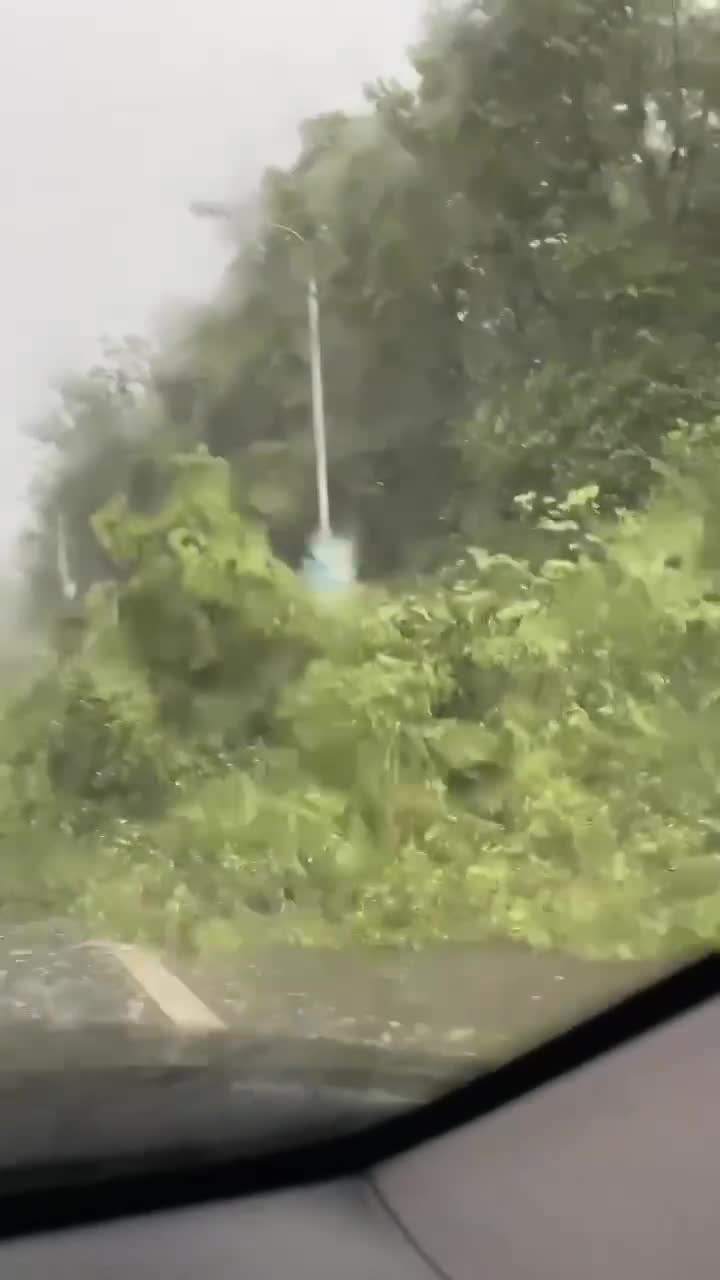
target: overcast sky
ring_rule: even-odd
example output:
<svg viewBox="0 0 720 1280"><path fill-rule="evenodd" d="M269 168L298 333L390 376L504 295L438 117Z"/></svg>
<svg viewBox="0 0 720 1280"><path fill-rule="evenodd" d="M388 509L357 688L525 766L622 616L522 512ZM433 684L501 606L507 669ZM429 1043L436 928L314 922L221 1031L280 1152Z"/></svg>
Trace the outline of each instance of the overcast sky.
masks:
<svg viewBox="0 0 720 1280"><path fill-rule="evenodd" d="M82 368L95 355L97 337L147 330L171 302L208 293L217 280L224 261L223 245L210 224L196 221L186 213L188 201L250 190L263 166L292 157L298 120L319 111L356 103L363 80L405 72L404 51L417 35L424 0L79 0L0 0L0 548L6 565L20 523L31 461L18 429L43 401L51 376L68 367Z"/></svg>

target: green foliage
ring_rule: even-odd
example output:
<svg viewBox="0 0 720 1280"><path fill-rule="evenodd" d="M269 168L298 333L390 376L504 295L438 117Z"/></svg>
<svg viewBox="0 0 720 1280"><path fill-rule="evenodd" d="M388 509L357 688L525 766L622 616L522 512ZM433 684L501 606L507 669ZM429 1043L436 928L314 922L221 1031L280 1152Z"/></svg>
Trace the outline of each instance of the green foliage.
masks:
<svg viewBox="0 0 720 1280"><path fill-rule="evenodd" d="M102 367L62 387L62 411L39 431L54 451L36 498L37 529L27 551L35 614L52 615L54 667L8 703L0 744L1 862L11 897L24 879L67 902L82 884L79 909L107 929L191 946L233 946L253 937L418 944L431 939L505 936L615 957L679 951L720 937L719 765L720 449L716 355L720 341L720 21L716 5L595 0L470 0L440 10L414 55L417 86L374 85L364 115L328 114L304 125L296 164L264 175L258 231L239 246L221 297L193 316L171 346L153 358L135 342L106 352ZM359 534L365 585L339 603L312 598L293 571L315 519L305 299L308 270L319 281L334 518ZM59 608L58 527L65 528L78 609Z"/></svg>
<svg viewBox="0 0 720 1280"><path fill-rule="evenodd" d="M86 857L79 907L103 927L189 947L253 938L418 945L432 939L502 936L599 955L654 955L717 939L720 928L720 816L716 780L720 770L720 525L720 426L676 431L656 468L663 472L647 510L605 517L596 484L554 502L525 493L517 506L558 540L557 555L539 564L476 549L413 592L366 591L338 604L314 598L269 552L261 532L232 510L228 467L202 453L175 459L175 489L154 516L139 516L117 502L97 517L103 543L130 568L111 599L88 601L82 640L55 671L9 708L3 751L4 844L18 840L18 824L30 818L36 847L46 833L48 876L57 865L55 823L74 839L73 865Z"/></svg>

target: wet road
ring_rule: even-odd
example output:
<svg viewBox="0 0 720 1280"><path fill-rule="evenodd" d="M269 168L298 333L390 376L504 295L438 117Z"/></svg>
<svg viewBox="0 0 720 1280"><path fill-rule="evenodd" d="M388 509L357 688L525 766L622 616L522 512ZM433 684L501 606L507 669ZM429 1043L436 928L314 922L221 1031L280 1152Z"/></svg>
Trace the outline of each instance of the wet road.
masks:
<svg viewBox="0 0 720 1280"><path fill-rule="evenodd" d="M490 1060L502 1059L608 1005L657 978L664 967L656 963L597 962L503 943L496 945L437 945L415 952L360 948L343 952L285 947L252 948L230 961L170 962L197 994L230 1026L245 1027L261 1033L332 1039Z"/></svg>
<svg viewBox="0 0 720 1280"><path fill-rule="evenodd" d="M157 1006L126 972L116 958L97 947L88 947L78 929L64 920L10 925L0 922L0 1026L36 1023L62 1028L108 1023L118 1024L155 1025L163 1019Z"/></svg>
<svg viewBox="0 0 720 1280"><path fill-rule="evenodd" d="M653 979L658 966L598 963L511 947L434 947L418 953L361 950L340 953L277 947L250 949L223 965L206 961L201 964L163 956L162 962L140 949L89 944L76 925L63 921L0 925L0 1028L32 1024L61 1029L107 1025L208 1031L223 1028L303 1039L323 1038L488 1058L506 1057L527 1041L537 1040Z"/></svg>

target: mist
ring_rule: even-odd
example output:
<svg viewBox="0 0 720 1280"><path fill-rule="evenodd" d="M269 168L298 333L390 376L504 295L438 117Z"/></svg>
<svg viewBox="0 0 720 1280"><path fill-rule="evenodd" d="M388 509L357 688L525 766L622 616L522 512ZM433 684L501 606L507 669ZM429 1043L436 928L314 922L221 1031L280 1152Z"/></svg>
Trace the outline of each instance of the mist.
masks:
<svg viewBox="0 0 720 1280"><path fill-rule="evenodd" d="M300 119L324 110L353 107L360 101L363 83L380 76L406 75L406 50L419 31L423 0L369 0L361 7L352 0L277 0L270 6L228 0L142 0L5 0L0 25L0 322L0 541L4 574L11 570L17 537L27 518L26 490L37 458L21 427L44 406L53 377L93 361L99 336L150 331L185 303L207 296L218 284L230 249L217 228L189 215L193 200L241 200L250 195L263 168L292 158Z"/></svg>

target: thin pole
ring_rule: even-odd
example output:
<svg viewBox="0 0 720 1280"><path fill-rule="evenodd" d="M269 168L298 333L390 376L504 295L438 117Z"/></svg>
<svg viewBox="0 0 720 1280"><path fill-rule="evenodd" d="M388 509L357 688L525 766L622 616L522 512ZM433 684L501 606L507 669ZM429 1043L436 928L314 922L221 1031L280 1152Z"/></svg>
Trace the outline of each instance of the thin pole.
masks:
<svg viewBox="0 0 720 1280"><path fill-rule="evenodd" d="M319 531L323 536L331 536L324 391L319 314L319 303L317 281L312 273L307 280L307 303L311 372L312 408L312 422L315 459ZM229 207L213 202L195 202L190 209L200 216L223 217L230 217ZM282 223L270 222L270 226L291 236L305 246L308 240L292 227Z"/></svg>
<svg viewBox="0 0 720 1280"><path fill-rule="evenodd" d="M327 456L321 345L319 325L319 308L317 282L312 275L308 282L307 302L310 344L312 395L313 436L315 450L319 532L325 536L331 534L327 464Z"/></svg>
<svg viewBox="0 0 720 1280"><path fill-rule="evenodd" d="M317 282L313 274L308 277L307 301L311 370L312 408L312 419L316 472L316 480L319 526L319 531L324 537L331 534L329 499L326 429L324 401L324 387L319 315L319 300ZM271 223L273 227L292 236L304 244L308 242L295 229L285 224Z"/></svg>
<svg viewBox="0 0 720 1280"><path fill-rule="evenodd" d="M63 516L59 513L57 525L57 570L63 597L69 601L75 599L77 594L77 585L72 578L69 565L68 547Z"/></svg>

